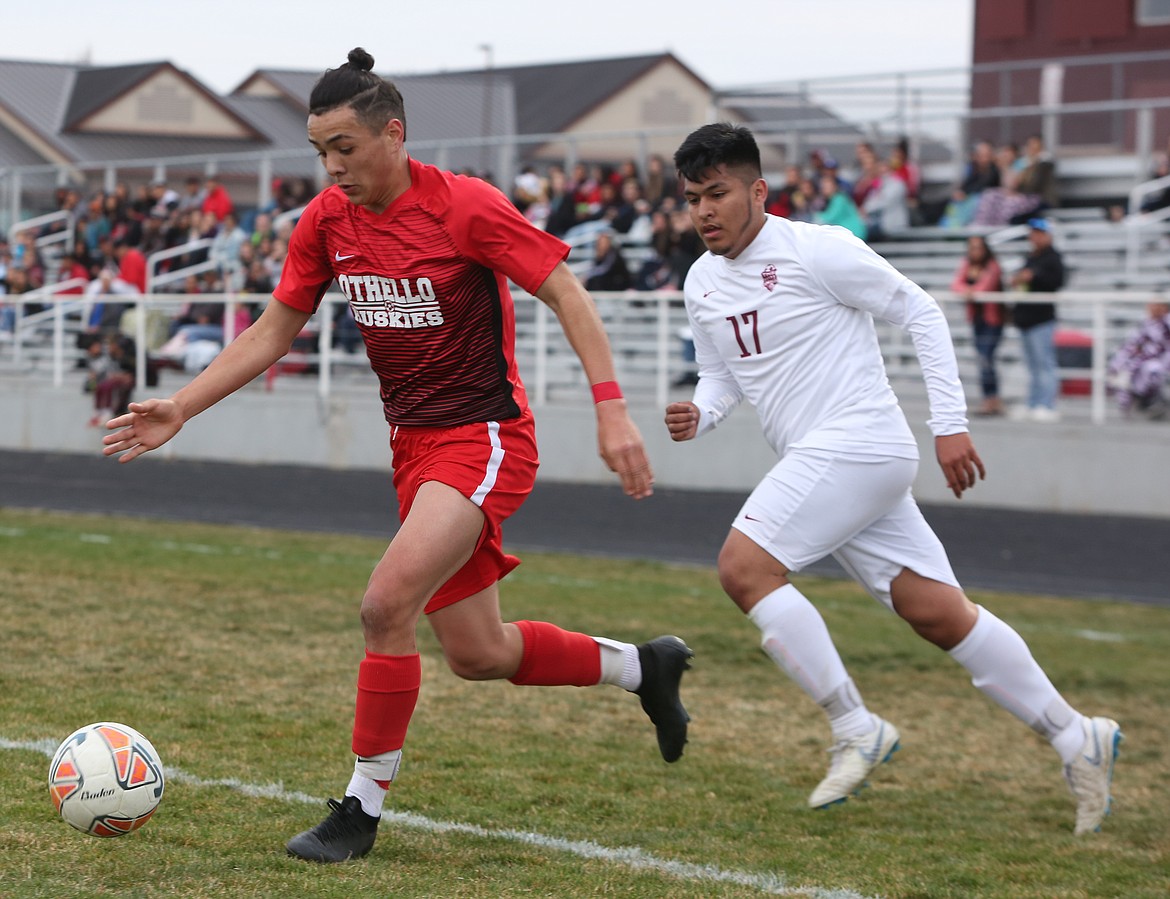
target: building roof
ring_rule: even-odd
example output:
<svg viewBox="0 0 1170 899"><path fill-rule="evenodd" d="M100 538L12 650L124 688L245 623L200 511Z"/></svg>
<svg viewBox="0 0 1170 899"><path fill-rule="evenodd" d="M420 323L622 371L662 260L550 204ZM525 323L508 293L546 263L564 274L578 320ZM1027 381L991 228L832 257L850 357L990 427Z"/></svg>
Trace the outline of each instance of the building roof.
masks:
<svg viewBox="0 0 1170 899"><path fill-rule="evenodd" d="M74 81L61 127L66 131L75 127L91 114L123 95L156 71L161 66L169 64L161 62L98 68L80 68L76 71Z"/></svg>
<svg viewBox="0 0 1170 899"><path fill-rule="evenodd" d="M0 143L0 165L29 164L30 153L37 162L89 162L268 149L270 141L261 128L196 79L166 62L106 67L0 59L0 126L7 135ZM113 105L162 77L173 79L199 104L232 125L234 136L206 137L188 132L138 130L121 132L111 127L89 129L87 125ZM4 151L16 140L25 146L24 153Z"/></svg>
<svg viewBox="0 0 1170 899"><path fill-rule="evenodd" d="M708 85L669 52L650 55L504 67L452 74L445 77L485 77L490 71L491 77L509 79L515 87L517 102L517 134L556 134L569 129L571 125L659 65L673 63L693 78L708 91Z"/></svg>

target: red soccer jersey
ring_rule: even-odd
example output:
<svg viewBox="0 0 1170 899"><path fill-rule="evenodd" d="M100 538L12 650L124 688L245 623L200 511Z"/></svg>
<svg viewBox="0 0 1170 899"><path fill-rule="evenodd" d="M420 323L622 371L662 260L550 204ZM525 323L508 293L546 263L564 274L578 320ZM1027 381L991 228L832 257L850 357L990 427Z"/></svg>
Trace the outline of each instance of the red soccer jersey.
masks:
<svg viewBox="0 0 1170 899"><path fill-rule="evenodd" d="M275 299L304 312L313 312L335 278L362 333L372 368L379 377L386 420L398 426L452 427L473 422L516 418L527 405L514 354L514 310L507 279L533 293L569 251L564 242L532 226L500 191L482 180L455 175L410 159L411 187L379 215L353 203L334 185L311 200L293 232Z"/></svg>

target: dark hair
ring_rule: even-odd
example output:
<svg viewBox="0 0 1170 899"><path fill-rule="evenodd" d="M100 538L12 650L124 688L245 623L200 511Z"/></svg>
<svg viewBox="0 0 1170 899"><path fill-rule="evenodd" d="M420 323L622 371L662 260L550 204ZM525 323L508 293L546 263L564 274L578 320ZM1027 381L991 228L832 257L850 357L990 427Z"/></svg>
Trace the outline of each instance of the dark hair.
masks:
<svg viewBox="0 0 1170 899"><path fill-rule="evenodd" d="M762 174L759 148L749 128L724 122L702 126L687 137L674 154L674 163L679 174L688 181L697 182L703 180L704 172L722 165L728 167L747 166L756 179Z"/></svg>
<svg viewBox="0 0 1170 899"><path fill-rule="evenodd" d="M309 101L310 115L319 115L343 105L351 106L360 121L372 130L378 131L391 119L402 120L405 137L405 117L403 99L395 85L373 72L374 58L361 47L350 50L346 63L335 69L327 69L314 84Z"/></svg>
<svg viewBox="0 0 1170 899"><path fill-rule="evenodd" d="M983 250L984 260L989 262L996 259L996 255L994 250L984 235L975 234L969 236L968 241L975 240L979 242Z"/></svg>

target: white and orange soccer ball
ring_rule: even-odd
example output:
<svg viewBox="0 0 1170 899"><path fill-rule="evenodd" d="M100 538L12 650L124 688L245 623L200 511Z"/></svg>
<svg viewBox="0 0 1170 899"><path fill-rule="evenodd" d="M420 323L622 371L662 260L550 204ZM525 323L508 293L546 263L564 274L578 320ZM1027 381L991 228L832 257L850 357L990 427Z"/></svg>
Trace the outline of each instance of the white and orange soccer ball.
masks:
<svg viewBox="0 0 1170 899"><path fill-rule="evenodd" d="M142 734L127 725L110 722L98 722L78 729L60 744L50 765L49 786L52 801L63 819L76 829L95 836L110 837L122 836L142 826L154 813L162 799L164 788L163 768L156 750Z"/></svg>

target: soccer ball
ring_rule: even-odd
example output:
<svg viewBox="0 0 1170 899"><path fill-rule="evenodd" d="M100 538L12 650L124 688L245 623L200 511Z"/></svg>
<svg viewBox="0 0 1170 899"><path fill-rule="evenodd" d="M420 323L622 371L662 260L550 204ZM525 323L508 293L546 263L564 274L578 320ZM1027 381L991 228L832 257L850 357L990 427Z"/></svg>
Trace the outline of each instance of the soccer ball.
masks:
<svg viewBox="0 0 1170 899"><path fill-rule="evenodd" d="M52 760L49 772L49 788L52 801L63 819L76 829L100 837L122 836L142 826L156 810L163 796L164 778L161 761L152 744L139 732L123 724L100 721L78 729L61 743Z"/></svg>

